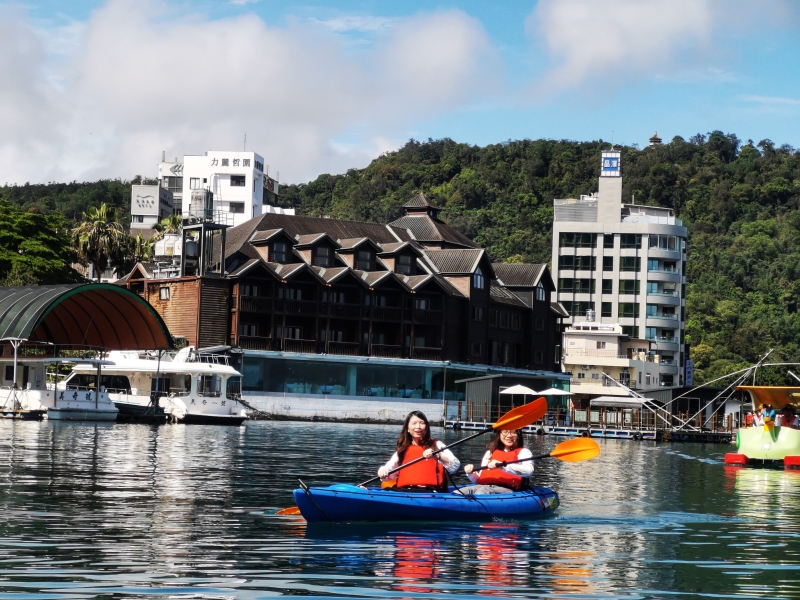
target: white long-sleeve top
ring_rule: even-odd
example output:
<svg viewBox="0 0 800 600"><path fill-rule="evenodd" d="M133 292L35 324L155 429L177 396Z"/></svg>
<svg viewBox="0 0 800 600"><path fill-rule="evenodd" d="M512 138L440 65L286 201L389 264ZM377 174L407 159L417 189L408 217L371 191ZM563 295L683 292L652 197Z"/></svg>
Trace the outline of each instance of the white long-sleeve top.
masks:
<svg viewBox="0 0 800 600"><path fill-rule="evenodd" d="M504 472L523 477L530 477L534 471L534 464L532 460L530 461L522 462L511 464L501 467ZM492 453L488 449L482 458L481 467L486 467L492 458ZM518 459L527 459L533 456L529 449L523 448L519 451ZM474 483L478 483L481 471L478 470L468 474L469 479Z"/></svg>
<svg viewBox="0 0 800 600"><path fill-rule="evenodd" d="M432 457L431 460L435 460L439 455L450 463L446 465L442 460L442 464L449 474L454 474L460 468L460 462L450 450L444 450L437 455ZM398 454L395 452L390 459L384 466L389 470L391 470L401 465ZM390 476L382 479L382 481L387 481L395 479L398 477L400 471L388 475ZM439 450L446 447L444 443L440 441L436 441L434 449Z"/></svg>

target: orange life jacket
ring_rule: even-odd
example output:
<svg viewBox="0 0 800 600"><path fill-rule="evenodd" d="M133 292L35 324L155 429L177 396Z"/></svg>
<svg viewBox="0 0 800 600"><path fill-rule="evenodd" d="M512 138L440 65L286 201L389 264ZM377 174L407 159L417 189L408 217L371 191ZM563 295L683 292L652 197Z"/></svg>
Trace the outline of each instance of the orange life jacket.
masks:
<svg viewBox="0 0 800 600"><path fill-rule="evenodd" d="M446 488L444 469L442 465L434 456L420 461L399 471L397 481L397 487L400 488L408 486L419 486L432 487L440 489ZM425 449L421 446L411 445L407 449L403 457L401 464L406 464L422 456Z"/></svg>
<svg viewBox="0 0 800 600"><path fill-rule="evenodd" d="M485 485L497 485L517 490L521 489L523 482L523 477L505 472L501 467L493 469L483 468L479 474L478 484ZM489 461L496 460L500 462L518 460L520 452L523 448L518 448L511 451L497 449L493 451Z"/></svg>

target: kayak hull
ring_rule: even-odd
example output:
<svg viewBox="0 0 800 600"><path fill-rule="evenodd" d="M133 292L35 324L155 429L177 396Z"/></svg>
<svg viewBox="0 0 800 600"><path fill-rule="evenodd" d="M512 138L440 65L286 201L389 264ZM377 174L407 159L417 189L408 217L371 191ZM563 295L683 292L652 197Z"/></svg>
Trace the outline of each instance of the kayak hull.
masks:
<svg viewBox="0 0 800 600"><path fill-rule="evenodd" d="M466 496L451 488L450 493L396 491L377 488L366 489L350 485L335 485L324 488L310 488L308 494L301 489L294 490L294 499L304 518L309 522L407 521L490 521L498 519L524 520L541 518L552 514L559 504L558 494L548 488L539 488L506 494Z"/></svg>

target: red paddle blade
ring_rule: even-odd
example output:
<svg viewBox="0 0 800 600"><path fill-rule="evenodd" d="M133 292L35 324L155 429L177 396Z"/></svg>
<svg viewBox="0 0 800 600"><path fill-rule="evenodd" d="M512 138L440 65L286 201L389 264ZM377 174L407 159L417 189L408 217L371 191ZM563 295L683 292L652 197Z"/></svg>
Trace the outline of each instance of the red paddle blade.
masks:
<svg viewBox="0 0 800 600"><path fill-rule="evenodd" d="M280 510L275 513L275 514L280 515L293 515L300 514L300 509L296 506L291 506L293 507L288 507Z"/></svg>
<svg viewBox="0 0 800 600"><path fill-rule="evenodd" d="M493 425L493 429L508 430L513 430L520 429L533 423L544 417L547 412L547 401L545 397L541 397L529 403L513 409L500 417L497 422Z"/></svg>

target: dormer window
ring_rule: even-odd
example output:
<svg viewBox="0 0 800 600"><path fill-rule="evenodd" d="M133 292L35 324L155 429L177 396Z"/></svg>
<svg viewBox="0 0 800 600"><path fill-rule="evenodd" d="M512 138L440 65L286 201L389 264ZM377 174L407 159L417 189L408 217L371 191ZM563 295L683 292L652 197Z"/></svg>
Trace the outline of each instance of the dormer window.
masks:
<svg viewBox="0 0 800 600"><path fill-rule="evenodd" d="M545 291L542 285L540 283L536 288L536 300L539 301L544 301L546 300L546 296Z"/></svg>
<svg viewBox="0 0 800 600"><path fill-rule="evenodd" d="M478 267L473 275L473 287L477 289L484 289L485 283L485 279L482 271L480 267Z"/></svg>
<svg viewBox="0 0 800 600"><path fill-rule="evenodd" d="M401 255L397 257L396 272L402 274L410 276L414 274L415 262L415 257L408 255Z"/></svg>
<svg viewBox="0 0 800 600"><path fill-rule="evenodd" d="M369 271L374 270L373 259L373 253L368 250L359 250L356 255L356 269L360 270Z"/></svg>
<svg viewBox="0 0 800 600"><path fill-rule="evenodd" d="M316 249L313 264L320 267L327 268L332 265L332 253L331 248L325 246L321 246Z"/></svg>
<svg viewBox="0 0 800 600"><path fill-rule="evenodd" d="M287 262L288 252L288 245L283 242L275 242L273 246L273 262L283 263Z"/></svg>

